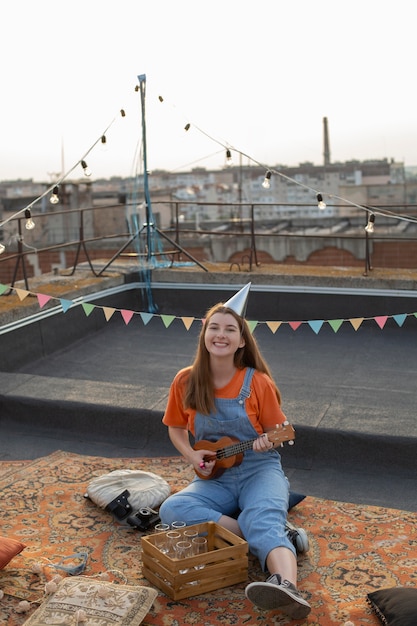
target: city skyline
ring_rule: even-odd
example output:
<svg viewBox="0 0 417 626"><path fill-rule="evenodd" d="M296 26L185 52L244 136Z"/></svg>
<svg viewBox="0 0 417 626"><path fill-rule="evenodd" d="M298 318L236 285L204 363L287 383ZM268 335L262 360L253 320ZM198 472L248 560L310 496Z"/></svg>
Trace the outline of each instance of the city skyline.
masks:
<svg viewBox="0 0 417 626"><path fill-rule="evenodd" d="M118 8L109 0L75 1L58 18L53 0L19 0L0 9L3 30L0 48L5 63L2 74L3 98L0 120L0 180L28 179L50 181L69 171L97 143L86 158L95 178L128 177L141 171L141 111L137 76L146 73L146 114L148 170L163 169L172 172L201 167L217 169L225 166L225 147L231 148L234 163L295 166L308 160L318 166L323 163L323 116L328 118L331 162L390 158L410 166L417 165L417 127L413 99L408 93L413 77L409 60L413 58L413 28L411 20L404 19L406 0L395 3L353 0L341 15L340 6L330 0L286 2L267 0L257 9L249 1L212 2L205 13L193 0L157 0L144 6L129 0ZM107 151L100 150L100 136L106 129ZM76 167L71 177L82 176L82 168Z"/></svg>

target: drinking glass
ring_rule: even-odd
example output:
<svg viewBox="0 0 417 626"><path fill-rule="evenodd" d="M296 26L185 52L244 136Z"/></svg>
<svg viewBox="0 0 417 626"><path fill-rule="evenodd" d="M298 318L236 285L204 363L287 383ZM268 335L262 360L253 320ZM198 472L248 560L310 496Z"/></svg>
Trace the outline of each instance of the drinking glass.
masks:
<svg viewBox="0 0 417 626"><path fill-rule="evenodd" d="M184 539L192 542L193 539L198 536L198 532L196 529L186 528L185 528L182 534L182 535Z"/></svg>
<svg viewBox="0 0 417 626"><path fill-rule="evenodd" d="M177 542L181 539L181 535L178 531L172 530L170 530L166 532L166 533L168 548L168 553L169 555L174 557L175 555L175 546Z"/></svg>
<svg viewBox="0 0 417 626"><path fill-rule="evenodd" d="M180 540L175 545L175 557L180 560L192 556L192 544L190 541ZM188 568L180 568L179 571L180 574L184 574L188 572Z"/></svg>
<svg viewBox="0 0 417 626"><path fill-rule="evenodd" d="M167 554L169 550L168 539L166 535L170 528L168 524L160 523L157 523L154 528L155 540L154 544L156 548L160 550L162 553Z"/></svg>
<svg viewBox="0 0 417 626"><path fill-rule="evenodd" d="M176 530L180 532L182 532L182 529L187 526L185 521L176 520L171 523L171 529Z"/></svg>
<svg viewBox="0 0 417 626"><path fill-rule="evenodd" d="M193 538L192 543L192 551L193 555L200 555L206 553L208 550L208 546L207 539L204 537L198 536ZM204 568L206 564L199 564L194 566L194 569L199 570Z"/></svg>

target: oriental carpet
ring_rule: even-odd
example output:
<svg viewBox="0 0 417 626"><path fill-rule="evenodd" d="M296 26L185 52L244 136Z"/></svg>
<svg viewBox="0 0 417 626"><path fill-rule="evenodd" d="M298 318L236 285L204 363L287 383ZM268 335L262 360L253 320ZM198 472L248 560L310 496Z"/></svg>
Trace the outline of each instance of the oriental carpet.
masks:
<svg viewBox="0 0 417 626"><path fill-rule="evenodd" d="M87 552L88 558L84 576L95 576L108 571L111 577L131 585L153 586L142 576L141 555L141 533L119 523L84 496L88 483L95 477L116 469L136 469L154 472L167 480L173 491L185 486L192 477L192 471L180 457L113 459L81 455L59 451L33 461L19 462L0 462L0 535L17 539L27 545L0 573L0 589L5 594L0 601L0 623L10 626L21 626L43 599L45 585L58 571L53 567L76 553ZM299 556L299 587L313 606L311 613L301 624L312 626L343 626L348 623L358 626L381 624L365 600L368 592L387 587L417 584L416 550L417 542L416 514L405 511L325 500L308 496L290 512L289 519L294 525L303 527L309 535L310 552ZM283 614L259 611L244 597L245 582L234 586L175 602L160 592L144 621L145 626L181 626L189 624L210 626L292 624ZM248 581L263 580L264 576L256 560L250 555ZM33 603L28 613L16 613L20 600L27 600Z"/></svg>

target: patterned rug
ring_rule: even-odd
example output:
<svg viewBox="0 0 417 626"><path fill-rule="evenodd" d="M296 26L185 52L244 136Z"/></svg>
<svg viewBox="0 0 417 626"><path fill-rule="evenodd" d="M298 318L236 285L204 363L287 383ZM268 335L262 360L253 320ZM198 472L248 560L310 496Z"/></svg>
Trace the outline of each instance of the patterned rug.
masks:
<svg viewBox="0 0 417 626"><path fill-rule="evenodd" d="M10 463L0 462L0 489L2 496L0 511L0 534L22 541L28 547L0 572L0 589L5 593L0 605L0 624L20 626L35 609L35 603L29 613L19 614L15 610L20 600L38 601L42 599L45 585L57 572L52 565L73 554L86 551L89 556L84 576L92 576L110 570L121 572L128 584L152 586L141 574L141 533L116 523L111 516L84 497L87 485L93 477L121 468L145 470L157 473L168 481L174 491L186 485L192 476L192 471L180 457L164 458L110 459L80 455L59 451L34 461ZM299 586L312 604L312 612L303 624L311 626L342 626L349 621L355 626L378 625L379 621L366 603L366 593L378 589L417 582L415 551L417 543L415 514L386 508L350 504L308 497L290 512L290 522L307 530L311 551L299 557ZM160 592L144 622L145 626L221 625L290 624L290 620L278 614L258 611L244 597L245 582L234 586L185 600L174 602ZM248 580L264 580L263 575L256 560L250 556ZM40 565L40 573L33 572Z"/></svg>

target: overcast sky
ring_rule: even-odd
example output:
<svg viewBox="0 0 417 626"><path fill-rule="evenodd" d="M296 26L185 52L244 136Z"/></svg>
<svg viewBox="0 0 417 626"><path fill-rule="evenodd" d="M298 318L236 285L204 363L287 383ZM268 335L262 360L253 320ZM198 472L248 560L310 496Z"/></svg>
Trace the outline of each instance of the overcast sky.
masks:
<svg viewBox="0 0 417 626"><path fill-rule="evenodd" d="M69 171L110 126L105 153L97 146L86 159L95 179L114 175L129 176L140 170L141 112L137 75L146 74L146 112L148 169L187 170L197 166L221 168L225 162L225 145L263 165L295 165L306 160L320 165L323 161L323 116L328 118L332 161L391 158L409 165L417 165L417 117L415 77L415 22L411 0L260 0L120 0L14 0L0 5L1 101L0 132L0 180L31 177L36 181L51 181L56 174ZM79 167L71 176L83 175ZM190 131L184 131L185 123L191 123ZM124 119L118 111L127 111Z"/></svg>

